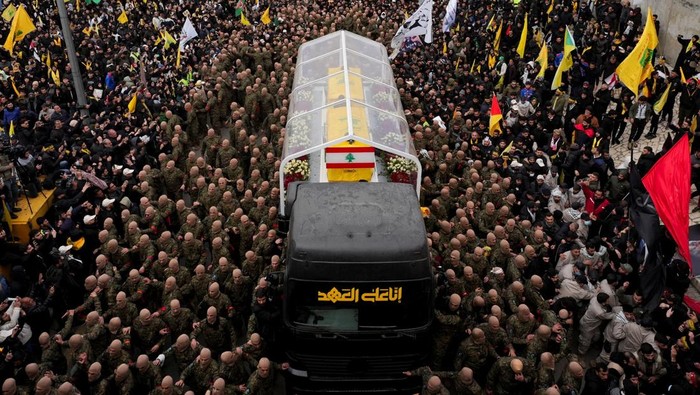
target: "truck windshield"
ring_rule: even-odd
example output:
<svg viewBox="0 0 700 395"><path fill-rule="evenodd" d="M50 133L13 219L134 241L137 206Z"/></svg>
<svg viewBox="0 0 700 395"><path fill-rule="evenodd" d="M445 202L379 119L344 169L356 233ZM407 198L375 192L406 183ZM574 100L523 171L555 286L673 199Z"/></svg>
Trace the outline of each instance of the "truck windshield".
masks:
<svg viewBox="0 0 700 395"><path fill-rule="evenodd" d="M431 279L395 282L369 282L355 283L288 280L287 284L288 310L288 319L294 326L312 328L336 332L345 332L416 328L428 324L430 317Z"/></svg>

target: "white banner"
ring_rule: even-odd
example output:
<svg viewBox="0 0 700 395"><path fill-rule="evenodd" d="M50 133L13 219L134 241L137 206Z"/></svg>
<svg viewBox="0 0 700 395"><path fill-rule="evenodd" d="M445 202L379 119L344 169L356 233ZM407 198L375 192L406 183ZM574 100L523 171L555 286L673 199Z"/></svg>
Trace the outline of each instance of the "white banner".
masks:
<svg viewBox="0 0 700 395"><path fill-rule="evenodd" d="M444 16L442 31L447 33L454 24L456 20L457 8L457 0L450 0L447 6L445 17Z"/></svg>
<svg viewBox="0 0 700 395"><path fill-rule="evenodd" d="M180 35L180 41L179 45L181 49L186 45L186 43L193 39L198 37L198 34L191 21L188 16L182 28Z"/></svg>
<svg viewBox="0 0 700 395"><path fill-rule="evenodd" d="M425 36L424 40L427 44L432 42L432 16L433 0L425 0L415 13L408 18L408 19L398 30L392 40L391 44L392 48L397 48L401 46L406 37L420 36L423 35Z"/></svg>

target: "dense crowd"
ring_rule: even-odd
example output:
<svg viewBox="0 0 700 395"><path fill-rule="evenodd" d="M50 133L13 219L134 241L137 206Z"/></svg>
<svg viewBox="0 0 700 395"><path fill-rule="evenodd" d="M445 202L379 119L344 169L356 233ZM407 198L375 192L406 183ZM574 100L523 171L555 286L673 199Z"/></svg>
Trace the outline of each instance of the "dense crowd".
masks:
<svg viewBox="0 0 700 395"><path fill-rule="evenodd" d="M24 4L38 29L8 52L0 52L0 104L3 108L0 166L4 219L16 215L15 203L25 195L53 189L53 205L25 246L14 242L5 221L0 232L0 263L9 274L1 279L0 373L3 394L182 394L281 393L287 367L275 340L282 313L265 277L284 268L285 240L277 234L280 164L297 48L302 43L343 28L388 45L415 0L305 2L133 1L123 3L126 23L117 21L123 10L115 2L66 3L89 103L78 107L55 4L40 0ZM434 41L401 52L393 62L397 86L423 170L420 195L436 277L437 291L431 365L401 374L424 377L424 394L695 394L699 385L700 349L695 341L699 318L681 300L689 284L688 265L675 256L669 265L666 288L657 303L649 303L638 279L644 257L628 211L629 175L609 154L610 147L625 142L637 154L640 173L648 171L658 154L638 143L656 136L660 125L694 136L693 118L700 108L696 74L700 45L681 37L675 66L656 53L655 70L639 98L623 86L605 82L637 41L643 28L642 10L624 1L535 1L460 1L456 23L448 33L439 32L447 1L434 3ZM568 25L575 37L574 65L558 90L549 90ZM188 16L199 34L180 53L163 32L176 36ZM502 133L488 135L492 92L497 92L503 113ZM526 13L534 31L521 59L516 52ZM549 62L543 78L537 78L539 40L549 47ZM670 83L669 99L658 115L652 108ZM700 178L700 156L693 150L693 182ZM271 24L259 22L270 4ZM251 26L242 25L236 8L241 8ZM667 241L669 258L674 255L673 241ZM493 41L503 25L499 48ZM5 38L10 23L0 29Z"/></svg>

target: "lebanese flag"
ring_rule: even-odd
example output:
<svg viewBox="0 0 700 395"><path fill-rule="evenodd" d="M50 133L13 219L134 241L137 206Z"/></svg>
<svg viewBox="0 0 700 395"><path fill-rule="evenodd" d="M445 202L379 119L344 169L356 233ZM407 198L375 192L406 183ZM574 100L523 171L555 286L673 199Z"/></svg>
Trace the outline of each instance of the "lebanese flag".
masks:
<svg viewBox="0 0 700 395"><path fill-rule="evenodd" d="M492 138L497 135L496 131L497 129L500 133L502 130L500 125L500 121L502 120L502 113L499 105L498 100L495 94L493 94L490 115L489 130L489 134Z"/></svg>
<svg viewBox="0 0 700 395"><path fill-rule="evenodd" d="M618 80L617 77L617 76L614 72L611 74L604 80L605 82L609 87L609 89L612 89L616 84Z"/></svg>
<svg viewBox="0 0 700 395"><path fill-rule="evenodd" d="M347 169L370 168L375 168L375 162L374 147L326 147L326 169Z"/></svg>
<svg viewBox="0 0 700 395"><path fill-rule="evenodd" d="M689 246L689 219L690 185L691 171L689 142L688 135L684 134L667 153L662 156L642 179L642 181L652 200L660 218L666 226L669 232L678 246L680 255L685 259L689 266L692 264Z"/></svg>

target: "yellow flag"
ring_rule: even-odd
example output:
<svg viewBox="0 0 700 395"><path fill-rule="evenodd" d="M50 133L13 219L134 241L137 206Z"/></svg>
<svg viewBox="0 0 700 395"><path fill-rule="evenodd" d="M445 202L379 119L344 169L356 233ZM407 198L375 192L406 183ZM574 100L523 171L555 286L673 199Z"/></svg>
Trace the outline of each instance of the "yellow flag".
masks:
<svg viewBox="0 0 700 395"><path fill-rule="evenodd" d="M523 58L524 56L526 45L528 30L528 15L526 12L525 17L524 24L520 39L519 44L517 48L517 52L520 57Z"/></svg>
<svg viewBox="0 0 700 395"><path fill-rule="evenodd" d="M511 140L511 141L503 151L500 155L501 157L506 154L510 154L509 153L512 148L514 140Z"/></svg>
<svg viewBox="0 0 700 395"><path fill-rule="evenodd" d="M124 24L128 23L128 17L125 10L123 10L117 19L117 20L120 24Z"/></svg>
<svg viewBox="0 0 700 395"><path fill-rule="evenodd" d="M46 65L48 69L51 69L52 62L51 59L50 52L47 51L46 60Z"/></svg>
<svg viewBox="0 0 700 395"><path fill-rule="evenodd" d="M128 104L128 112L130 113L134 113L136 109L137 103L137 92L136 94L135 92L133 97Z"/></svg>
<svg viewBox="0 0 700 395"><path fill-rule="evenodd" d="M3 47L10 52L11 56L13 54L13 50L15 43L20 41L27 35L37 29L36 28L23 5L20 5L12 20L11 27Z"/></svg>
<svg viewBox="0 0 700 395"><path fill-rule="evenodd" d="M503 25L503 21L501 21L501 22L495 36L493 47L495 52L498 53L499 48L500 44L502 29Z"/></svg>
<svg viewBox="0 0 700 395"><path fill-rule="evenodd" d="M270 23L271 23L270 12L270 8L268 5L268 7L264 12L261 17L261 22L266 25Z"/></svg>
<svg viewBox="0 0 700 395"><path fill-rule="evenodd" d="M456 32L460 32L460 23L458 23L457 27L455 29Z"/></svg>
<svg viewBox="0 0 700 395"><path fill-rule="evenodd" d="M456 63L455 72L456 73L458 72L461 59L462 58L458 58Z"/></svg>
<svg viewBox="0 0 700 395"><path fill-rule="evenodd" d="M180 68L181 58L181 48L179 45L178 48L176 60L176 69L178 69Z"/></svg>
<svg viewBox="0 0 700 395"><path fill-rule="evenodd" d="M564 47L563 56L559 65L557 68L551 87L552 90L556 89L562 85L562 81L563 73L569 70L573 65L573 60L571 54L576 48L573 36L570 31L568 27L566 27L565 34Z"/></svg>
<svg viewBox="0 0 700 395"><path fill-rule="evenodd" d="M653 70L652 59L654 50L658 44L658 38L652 15L652 11L649 6L647 13L646 24L640 39L634 48L620 65L617 67L616 72L620 81L637 96L640 84L650 76Z"/></svg>
<svg viewBox="0 0 700 395"><path fill-rule="evenodd" d="M92 27L90 25L89 27L85 27L82 31L83 33L89 37L91 35L92 31Z"/></svg>
<svg viewBox="0 0 700 395"><path fill-rule="evenodd" d="M690 127L690 131L694 133L696 133L695 132L697 128L698 119L697 115L696 115L692 117L692 119Z"/></svg>
<svg viewBox="0 0 700 395"><path fill-rule="evenodd" d="M682 84L687 84L687 81L682 67L679 67L680 71L680 80Z"/></svg>
<svg viewBox="0 0 700 395"><path fill-rule="evenodd" d="M11 121L8 134L11 137L13 137L15 133L14 121Z"/></svg>
<svg viewBox="0 0 700 395"><path fill-rule="evenodd" d="M17 9L13 4L9 4L5 9L2 14L2 17L5 21L10 22L13 18L17 10Z"/></svg>
<svg viewBox="0 0 700 395"><path fill-rule="evenodd" d="M443 44L442 54L443 53L445 55L447 54L448 50L447 46L447 42L445 41Z"/></svg>
<svg viewBox="0 0 700 395"><path fill-rule="evenodd" d="M242 12L241 14L241 21L242 25L246 26L250 26L251 24Z"/></svg>
<svg viewBox="0 0 700 395"><path fill-rule="evenodd" d="M58 71L50 70L50 74L52 79L56 86L60 86L61 84L60 76Z"/></svg>
<svg viewBox="0 0 700 395"><path fill-rule="evenodd" d="M75 0L76 6L76 12L80 12L80 0Z"/></svg>
<svg viewBox="0 0 700 395"><path fill-rule="evenodd" d="M687 52L691 51L694 46L694 43L692 39L690 39L688 45L686 47L685 52ZM4 18L4 13L3 16Z"/></svg>
<svg viewBox="0 0 700 395"><path fill-rule="evenodd" d="M495 17L495 13L494 13L489 21L487 25L487 30L489 30L491 29L494 22Z"/></svg>
<svg viewBox="0 0 700 395"><path fill-rule="evenodd" d="M168 50L171 44L176 44L177 42L169 33L166 29L161 32L161 36L164 43L164 46L165 50Z"/></svg>
<svg viewBox="0 0 700 395"><path fill-rule="evenodd" d="M546 45L543 45L541 49L538 58L534 61L537 63L541 66L541 68L536 78L540 78L544 77L545 72L548 66L548 50Z"/></svg>
<svg viewBox="0 0 700 395"><path fill-rule="evenodd" d="M404 10L405 20L407 20L411 17L410 16L406 10Z"/></svg>
<svg viewBox="0 0 700 395"><path fill-rule="evenodd" d="M473 59L473 60L470 70L470 74L473 74L475 70L475 60L477 59Z"/></svg>
<svg viewBox="0 0 700 395"><path fill-rule="evenodd" d="M653 108L656 114L660 114L664 107L667 101L669 94L671 86L671 83L669 83L666 88L664 92L654 105Z"/></svg>
<svg viewBox="0 0 700 395"><path fill-rule="evenodd" d="M12 78L10 79L12 87L14 91L18 98L21 96L20 93L17 88L15 84L14 78Z"/></svg>

